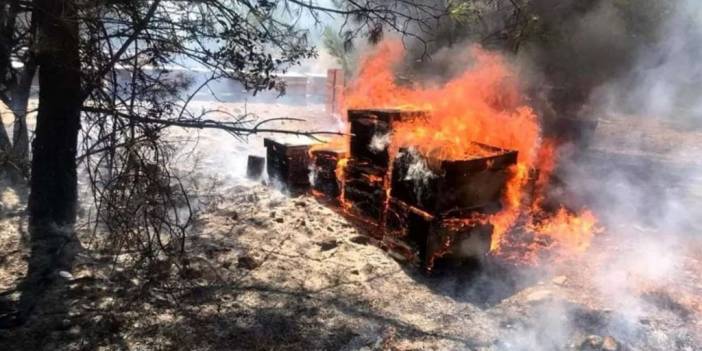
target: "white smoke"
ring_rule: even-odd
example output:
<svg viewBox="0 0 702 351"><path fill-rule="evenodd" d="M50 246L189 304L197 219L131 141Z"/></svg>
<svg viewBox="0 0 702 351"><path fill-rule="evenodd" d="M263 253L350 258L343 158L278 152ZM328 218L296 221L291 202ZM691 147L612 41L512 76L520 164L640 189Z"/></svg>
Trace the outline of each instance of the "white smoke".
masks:
<svg viewBox="0 0 702 351"><path fill-rule="evenodd" d="M391 136L390 133L375 133L372 138L369 147L371 151L375 153L379 153L385 151L389 145Z"/></svg>
<svg viewBox="0 0 702 351"><path fill-rule="evenodd" d="M436 177L436 176L430 168L425 158L414 148L410 147L404 152L397 156L402 157L407 154L409 165L403 179L406 181L410 181L413 183L414 191L418 198L421 199L424 193L428 188L430 180Z"/></svg>
<svg viewBox="0 0 702 351"><path fill-rule="evenodd" d="M608 110L625 111L642 116L651 116L668 120L699 119L702 109L702 87L699 83L702 76L702 65L698 62L702 56L702 47L699 43L702 38L702 2L695 0L682 0L677 3L674 12L663 25L661 40L652 47L643 50L635 67L622 79L611 81L594 94L595 102L606 106Z"/></svg>
<svg viewBox="0 0 702 351"><path fill-rule="evenodd" d="M626 70L595 89L589 99L591 108L583 110L584 118L600 119L590 151L559 161L558 175L568 193L584 200L595 213L606 230L604 234L596 238L591 249L577 268L555 264L546 270L562 272L584 289L565 288L576 298L546 297L526 308L528 296L515 296L521 309L517 317L505 323L500 319L515 312L494 315L501 325L496 350L548 350L581 349L579 344L588 334L611 335L629 350L697 350L694 336L702 321L688 319L697 312L688 310L683 293L696 294L688 287L699 283L699 274L692 278L684 266L690 261L690 247L702 242L702 162L698 160L702 137L702 65L702 1L683 0L675 3L674 12L660 15L663 20L655 37L662 39L637 52L637 57ZM617 33L617 40L641 40L622 36L622 22L610 20L613 12L608 10L583 17L577 24L602 34L611 29ZM515 285L529 288L536 296L541 291L560 291L539 275L520 280ZM584 50L598 45L583 37L580 45ZM589 65L583 64L579 69L587 73ZM530 279L541 280L542 284L534 285ZM611 4L605 4L603 9L611 9ZM603 63L597 60L592 67Z"/></svg>
<svg viewBox="0 0 702 351"><path fill-rule="evenodd" d="M643 51L627 73L597 88L591 97L594 117L600 119L600 130L595 135L590 156L566 161L563 174L570 191L588 199L607 229L605 236L595 243L595 249L605 252L593 266L590 284L617 314L607 325L606 329L629 344L646 349L691 350L685 329L671 335L641 321L660 318L662 314L673 312L674 318L684 318L667 303L662 304L651 298L652 293L675 301L676 287L686 282L683 267L690 245L699 241L701 207L698 196L690 196L701 186L702 164L693 157L702 141L699 132L696 142L688 137L702 128L702 87L699 83L702 73L702 2L687 0L676 4L674 13L667 17L658 34L661 41Z"/></svg>
<svg viewBox="0 0 702 351"><path fill-rule="evenodd" d="M426 160L416 149L412 147L407 149L407 153L411 159L407 172L404 178L406 180L425 183L430 179L436 177L436 176L429 167Z"/></svg>

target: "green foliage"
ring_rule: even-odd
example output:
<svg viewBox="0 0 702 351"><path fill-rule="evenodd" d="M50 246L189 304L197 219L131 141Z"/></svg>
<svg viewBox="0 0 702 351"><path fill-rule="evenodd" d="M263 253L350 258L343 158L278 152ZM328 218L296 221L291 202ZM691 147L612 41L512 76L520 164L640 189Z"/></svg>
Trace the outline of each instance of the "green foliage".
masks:
<svg viewBox="0 0 702 351"><path fill-rule="evenodd" d="M346 76L351 76L355 68L355 56L353 52L353 48L349 45L347 40L342 37L339 32L334 30L327 26L322 33L322 44L329 54L335 58L344 71Z"/></svg>
<svg viewBox="0 0 702 351"><path fill-rule="evenodd" d="M460 24L470 24L476 22L480 20L481 9L480 8L475 1L457 0L453 0L448 2L448 13L451 20L456 22Z"/></svg>

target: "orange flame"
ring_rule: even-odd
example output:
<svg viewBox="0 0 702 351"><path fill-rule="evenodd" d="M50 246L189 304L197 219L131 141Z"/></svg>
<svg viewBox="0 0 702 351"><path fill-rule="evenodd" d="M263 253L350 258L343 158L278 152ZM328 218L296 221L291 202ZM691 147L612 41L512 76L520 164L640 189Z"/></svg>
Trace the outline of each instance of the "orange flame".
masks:
<svg viewBox="0 0 702 351"><path fill-rule="evenodd" d="M518 164L511 169L511 177L504 192L502 211L489 219L494 227L490 251L499 252L507 233L524 213L528 216L526 228L540 236L548 236L559 242L559 246L577 251L586 249L593 233L598 231L596 218L590 212L574 215L562 209L549 219L540 208L545 190L556 163L555 142L542 140L538 118L521 93L517 75L499 54L487 51L475 46L469 52L473 64L460 75L445 84L404 86L397 83L393 69L403 59L404 49L400 42L391 40L380 43L374 53L364 58L357 78L350 83L345 94L345 108L408 108L430 112L428 118L404 122L394 126L390 150L392 155L401 147L413 146L424 154L446 159L462 159L481 156L472 141L518 151ZM523 197L533 169L539 169L539 174L533 185L534 195ZM539 214L540 222L534 225L533 214Z"/></svg>
<svg viewBox="0 0 702 351"><path fill-rule="evenodd" d="M345 174L346 168L349 158L345 157L338 160L335 170L336 179L338 180L340 189L340 193L338 197L339 204L343 210L349 210L349 205L345 199Z"/></svg>
<svg viewBox="0 0 702 351"><path fill-rule="evenodd" d="M431 111L430 121L420 120L403 124L395 128L393 138L395 146L416 146L423 154L433 154L442 158L463 158L477 152L469 140L519 151L520 162L532 167L540 141L540 131L534 111L524 103L514 74L499 55L474 47L471 51L475 64L458 77L444 85L429 87L413 86L409 87L396 85L392 68L401 61L403 54L402 44L396 41L386 41L380 44L375 54L365 59L358 77L349 87L345 97L348 108L408 108Z"/></svg>
<svg viewBox="0 0 702 351"><path fill-rule="evenodd" d="M500 248L505 235L512 227L520 214L523 190L528 180L528 168L523 164L519 164L513 168L511 177L506 186L502 201L503 205L503 210L497 214L492 216L490 221L494 228L491 241L490 252L497 252Z"/></svg>
<svg viewBox="0 0 702 351"><path fill-rule="evenodd" d="M527 229L531 230L538 236L545 236L555 240L554 244L562 251L568 253L579 253L583 252L589 248L593 235L603 230L597 224L596 217L589 211L585 211L577 215L570 214L565 208L561 208L557 211L556 215L537 224L532 223L527 226Z"/></svg>

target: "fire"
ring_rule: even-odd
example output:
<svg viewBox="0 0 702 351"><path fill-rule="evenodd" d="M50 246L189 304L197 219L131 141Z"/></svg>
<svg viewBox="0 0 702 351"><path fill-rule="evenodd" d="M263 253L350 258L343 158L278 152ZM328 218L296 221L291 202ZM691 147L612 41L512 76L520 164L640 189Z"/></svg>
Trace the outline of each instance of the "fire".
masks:
<svg viewBox="0 0 702 351"><path fill-rule="evenodd" d="M556 143L552 140L545 140L541 146L537 158L538 162L537 165L538 173L532 194L533 199L532 204L532 210L538 212L544 200L544 195L548 185L551 176L556 166Z"/></svg>
<svg viewBox="0 0 702 351"><path fill-rule="evenodd" d="M340 159L337 163L335 171L336 177L340 182L339 187L340 185L340 194L338 198L339 203L343 209L348 210L349 204L345 200L345 169L349 159L347 157Z"/></svg>
<svg viewBox="0 0 702 351"><path fill-rule="evenodd" d="M341 135L329 139L322 143L311 146L308 152L310 157L314 159L314 151L321 150L348 150L349 138L347 135ZM340 188L340 194L337 199L342 209L347 209L349 205L345 200L345 169L348 162L348 157L343 157L337 161L336 167L334 171L336 177L340 182L339 186ZM323 194L313 193L315 197L324 198Z"/></svg>
<svg viewBox="0 0 702 351"><path fill-rule="evenodd" d="M538 236L554 239L553 245L557 246L558 251L569 253L582 253L588 249L593 235L603 230L597 224L596 217L589 211L585 211L577 215L572 215L565 208L560 208L557 212L555 216L546 219L538 223L529 223L526 228L533 232Z"/></svg>
<svg viewBox="0 0 702 351"><path fill-rule="evenodd" d="M504 192L501 212L491 216L489 221L494 226L490 251L498 254L508 238L506 234L519 222L537 237L553 239L551 246L577 252L587 249L593 234L599 231L595 216L588 211L576 215L564 209L548 216L541 208L548 182L556 164L556 142L542 139L538 117L521 92L517 75L499 54L487 51L476 46L471 48L469 53L474 64L457 77L444 84L422 85L399 85L392 69L400 63L404 54L403 45L398 41L387 40L379 44L375 52L364 59L357 77L349 85L345 94L345 108L405 108L428 111L429 117L401 123L393 128L389 152L392 156L402 147L412 146L423 154L445 159L463 159L482 156L472 141L518 151L518 164L511 169L511 177ZM342 175L346 160L341 160L338 167L338 174ZM528 197L527 188L533 189Z"/></svg>
<svg viewBox="0 0 702 351"><path fill-rule="evenodd" d="M515 77L499 55L475 47L470 51L476 63L460 76L445 84L427 87L397 85L392 68L402 60L403 50L401 43L394 41L384 41L374 54L363 61L359 75L350 85L345 96L347 107L352 108L380 107L385 108L408 108L431 111L430 121L419 120L400 125L395 129L392 142L394 147L411 146L418 147L420 152L448 159L466 158L476 151L470 140L500 147L518 150L521 163L533 166L540 141L540 131L536 115L532 109L525 104Z"/></svg>
<svg viewBox="0 0 702 351"><path fill-rule="evenodd" d="M524 164L520 163L512 169L512 173L511 178L508 182L503 197L503 210L499 213L493 216L490 220L494 227L492 237L490 248L490 252L496 252L500 249L505 233L512 228L520 214L523 190L528 180L528 167Z"/></svg>

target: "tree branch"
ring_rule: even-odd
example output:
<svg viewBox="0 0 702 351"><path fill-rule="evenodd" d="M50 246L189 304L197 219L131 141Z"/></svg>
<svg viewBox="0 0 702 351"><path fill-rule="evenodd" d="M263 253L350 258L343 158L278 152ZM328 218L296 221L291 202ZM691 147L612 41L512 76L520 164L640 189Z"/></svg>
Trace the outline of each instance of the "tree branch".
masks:
<svg viewBox="0 0 702 351"><path fill-rule="evenodd" d="M162 0L154 0L143 19L135 24L133 32L116 52L112 56L109 62L105 65L95 74L96 81L101 80L103 76L113 69L114 65L120 60L122 55L127 51L129 47L138 37L147 26L155 14L158 7ZM91 92L95 88L96 84L95 81L89 83L84 89L81 100L84 101L88 98Z"/></svg>
<svg viewBox="0 0 702 351"><path fill-rule="evenodd" d="M315 131L289 130L273 128L260 128L263 124L274 121L286 120L289 121L301 121L300 119L283 117L264 120L252 127L242 127L241 123L223 122L206 119L159 119L140 116L114 111L87 106L83 106L83 111L93 113L99 113L112 115L132 121L167 126L172 126L197 129L216 129L223 130L236 135L247 135L265 133L283 134L303 136L320 141L319 136L332 135L342 136L347 134L341 132L323 131Z"/></svg>

